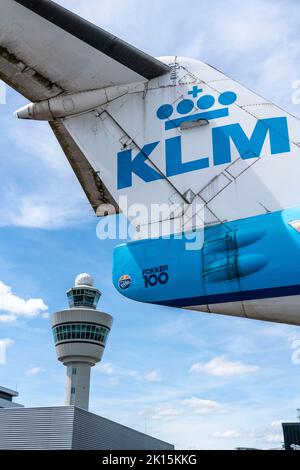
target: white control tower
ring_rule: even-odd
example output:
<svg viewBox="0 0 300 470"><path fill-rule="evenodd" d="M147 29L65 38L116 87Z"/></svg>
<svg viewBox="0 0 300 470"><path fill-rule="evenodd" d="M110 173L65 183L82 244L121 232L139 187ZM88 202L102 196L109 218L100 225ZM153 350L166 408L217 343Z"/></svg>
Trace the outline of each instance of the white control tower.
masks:
<svg viewBox="0 0 300 470"><path fill-rule="evenodd" d="M97 362L101 361L104 351L107 339L113 323L113 319L110 315L96 310L101 293L94 285L93 278L87 273L77 276L74 287L67 291L67 295L69 303L69 309L56 312L52 316L52 327L58 360L62 362L67 368L65 399L65 406L73 405L80 408L88 410L89 404L90 376L90 370Z"/></svg>

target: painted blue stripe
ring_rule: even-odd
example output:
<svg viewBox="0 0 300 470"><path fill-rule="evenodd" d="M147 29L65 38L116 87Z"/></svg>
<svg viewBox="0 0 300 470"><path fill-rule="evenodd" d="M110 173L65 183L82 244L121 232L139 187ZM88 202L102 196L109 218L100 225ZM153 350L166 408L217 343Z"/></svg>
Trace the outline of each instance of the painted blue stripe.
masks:
<svg viewBox="0 0 300 470"><path fill-rule="evenodd" d="M299 285L295 285L261 289L229 293L195 297L177 299L173 299L165 301L152 302L152 303L162 305L176 307L183 307L207 305L222 303L252 300L267 298L283 297L287 296L298 295L300 294L300 283Z"/></svg>

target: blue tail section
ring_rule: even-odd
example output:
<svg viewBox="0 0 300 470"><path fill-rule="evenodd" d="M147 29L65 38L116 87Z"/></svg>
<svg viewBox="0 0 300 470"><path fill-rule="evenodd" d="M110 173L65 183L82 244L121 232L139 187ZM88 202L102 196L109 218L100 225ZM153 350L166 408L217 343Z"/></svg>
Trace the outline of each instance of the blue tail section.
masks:
<svg viewBox="0 0 300 470"><path fill-rule="evenodd" d="M174 236L150 240L136 241L117 247L114 254L113 282L118 291L128 297L138 301L178 307L204 306L212 304L241 301L263 298L270 298L300 294L300 233L290 224L300 219L300 209L291 209L205 228L203 246L195 250L188 250L186 245L191 243L191 233L179 240ZM123 289L121 279L126 274L130 279L129 286Z"/></svg>

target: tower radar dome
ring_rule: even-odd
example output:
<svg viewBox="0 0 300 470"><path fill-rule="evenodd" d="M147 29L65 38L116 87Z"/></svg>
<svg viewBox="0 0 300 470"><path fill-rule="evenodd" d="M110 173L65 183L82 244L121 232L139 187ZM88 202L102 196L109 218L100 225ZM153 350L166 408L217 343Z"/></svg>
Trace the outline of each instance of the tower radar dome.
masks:
<svg viewBox="0 0 300 470"><path fill-rule="evenodd" d="M82 273L77 276L75 280L75 285L76 287L81 286L88 286L93 287L94 285L94 280L92 276L90 274L86 273Z"/></svg>

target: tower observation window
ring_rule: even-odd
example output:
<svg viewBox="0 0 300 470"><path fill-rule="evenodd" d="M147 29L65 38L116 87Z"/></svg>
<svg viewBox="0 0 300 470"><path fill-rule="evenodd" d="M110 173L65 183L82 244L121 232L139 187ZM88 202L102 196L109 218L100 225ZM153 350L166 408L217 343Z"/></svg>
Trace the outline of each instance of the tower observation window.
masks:
<svg viewBox="0 0 300 470"><path fill-rule="evenodd" d="M59 325L53 328L53 332L54 340L56 344L61 342L66 341L74 340L74 342L82 340L94 342L98 343L105 346L110 330L107 328L99 325L93 324L78 323L74 324Z"/></svg>

